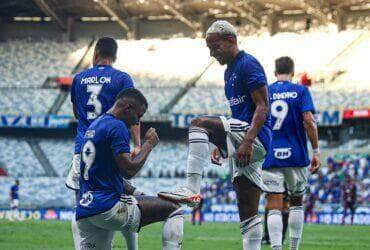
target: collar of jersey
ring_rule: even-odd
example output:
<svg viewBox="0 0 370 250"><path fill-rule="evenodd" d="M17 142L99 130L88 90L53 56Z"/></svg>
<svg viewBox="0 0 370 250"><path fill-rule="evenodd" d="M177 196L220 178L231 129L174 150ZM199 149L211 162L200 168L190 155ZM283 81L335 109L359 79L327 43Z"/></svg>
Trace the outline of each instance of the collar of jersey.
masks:
<svg viewBox="0 0 370 250"><path fill-rule="evenodd" d="M110 65L102 65L98 64L98 65L93 66L96 68L100 67L109 68L113 67Z"/></svg>
<svg viewBox="0 0 370 250"><path fill-rule="evenodd" d="M242 51L239 51L235 58L234 57L233 61L227 66L231 68L229 69L233 69L238 60L243 56L245 52L243 51L245 50L240 50Z"/></svg>

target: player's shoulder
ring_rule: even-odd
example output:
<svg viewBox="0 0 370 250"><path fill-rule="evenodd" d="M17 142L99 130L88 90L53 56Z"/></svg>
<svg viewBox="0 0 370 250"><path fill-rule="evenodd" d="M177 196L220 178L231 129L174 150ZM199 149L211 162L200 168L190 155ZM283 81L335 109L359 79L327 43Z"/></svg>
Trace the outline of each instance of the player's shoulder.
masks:
<svg viewBox="0 0 370 250"><path fill-rule="evenodd" d="M93 123L95 122L99 125L104 129L109 131L117 129L125 131L128 131L128 128L124 122L118 119L112 115L108 113L105 113L93 122Z"/></svg>
<svg viewBox="0 0 370 250"><path fill-rule="evenodd" d="M131 76L126 72L116 68L112 67L111 70L114 75L119 78L127 78L131 79Z"/></svg>
<svg viewBox="0 0 370 250"><path fill-rule="evenodd" d="M257 58L253 56L254 55L248 53L244 51L241 51L240 54L241 59L241 63L246 66L254 66L258 65L259 66L260 64Z"/></svg>

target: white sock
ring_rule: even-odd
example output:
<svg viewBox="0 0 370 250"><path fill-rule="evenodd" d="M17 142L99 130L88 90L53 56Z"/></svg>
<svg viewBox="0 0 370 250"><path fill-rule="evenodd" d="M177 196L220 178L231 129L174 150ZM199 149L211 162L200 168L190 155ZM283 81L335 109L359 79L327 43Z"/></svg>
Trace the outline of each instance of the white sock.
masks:
<svg viewBox="0 0 370 250"><path fill-rule="evenodd" d="M129 231L130 230L123 230L121 232L124 237L126 242L126 246L128 250L138 250L138 233Z"/></svg>
<svg viewBox="0 0 370 250"><path fill-rule="evenodd" d="M180 208L171 214L167 220L164 223L162 231L162 244L163 250L180 250L182 245L184 219L183 212Z"/></svg>
<svg viewBox="0 0 370 250"><path fill-rule="evenodd" d="M298 250L299 248L299 243L302 235L304 218L304 214L303 207L301 206L294 206L289 208L289 217L288 222L289 226L290 238L290 249L293 250Z"/></svg>
<svg viewBox="0 0 370 250"><path fill-rule="evenodd" d="M261 220L261 218L257 215L242 222L241 221L240 227L242 235L243 241L243 249L246 250L259 250L261 249L261 245L263 230Z"/></svg>
<svg viewBox="0 0 370 250"><path fill-rule="evenodd" d="M80 250L80 244L81 238L77 223L76 218L76 213L74 212L71 222L71 226L73 239L75 248L75 250Z"/></svg>
<svg viewBox="0 0 370 250"><path fill-rule="evenodd" d="M193 126L189 128L189 148L187 164L187 187L196 193L200 193L202 177L203 170L210 164L209 139L207 131L201 128Z"/></svg>
<svg viewBox="0 0 370 250"><path fill-rule="evenodd" d="M281 250L282 248L282 235L283 227L282 218L282 214L280 210L275 209L273 210L269 210L267 220L268 230L270 239L271 247L274 250Z"/></svg>

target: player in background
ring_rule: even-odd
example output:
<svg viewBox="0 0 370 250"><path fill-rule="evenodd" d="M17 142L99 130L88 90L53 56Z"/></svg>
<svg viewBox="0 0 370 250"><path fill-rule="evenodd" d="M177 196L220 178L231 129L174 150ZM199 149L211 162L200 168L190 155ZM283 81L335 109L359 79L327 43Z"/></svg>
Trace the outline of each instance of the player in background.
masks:
<svg viewBox="0 0 370 250"><path fill-rule="evenodd" d="M210 165L210 154L209 141L217 147L213 153L213 158L220 161L220 153L225 158L229 158L229 165L238 202L239 217L241 222L240 226L244 249L261 249L262 229L261 219L258 214L258 207L261 193L262 181L262 167L271 139L270 120L267 82L263 67L253 56L239 49L237 43L237 35L233 26L226 21L221 20L213 23L206 32L206 42L212 56L222 65L228 65L224 75L225 85L225 94L230 106L232 114L232 118L203 116L193 119L189 131L189 150L187 164L187 183L185 187L180 187L172 191L161 192L157 195L174 201L192 204L199 202L202 175L204 168Z"/></svg>
<svg viewBox="0 0 370 250"><path fill-rule="evenodd" d="M77 194L79 189L79 184L80 164L81 158L80 154L83 141L83 137L89 125L98 117L112 107L116 97L120 91L134 87L134 83L129 75L112 67L115 61L118 47L117 43L113 38L107 37L103 37L98 40L94 50L93 61L93 67L77 74L74 78L71 89L71 100L73 104L73 112L75 117L78 121L75 149L71 167L66 182L66 186L71 189ZM135 146L132 154L135 155L139 152L141 144L140 139L140 125L134 125L131 130L133 137ZM128 248L131 250L137 249L137 235L129 233L124 235ZM75 240L79 237L77 228L74 220L72 220L72 228L73 236Z"/></svg>
<svg viewBox="0 0 370 250"><path fill-rule="evenodd" d="M15 180L15 181L14 185L11 186L10 193L10 206L11 210L9 216L9 220L12 221L15 219L18 219L18 212L19 200L19 196L18 191L19 193L19 187L20 183L19 180Z"/></svg>
<svg viewBox="0 0 370 250"><path fill-rule="evenodd" d="M316 172L320 165L320 154L318 144L318 135L316 123L313 114L315 110L311 95L306 86L291 83L294 73L294 63L292 59L288 57L280 57L275 62L275 74L278 80L269 86L269 93L271 106L272 126L273 135L271 146L263 166L263 179L264 189L267 193L267 206L269 211L267 220L270 239L272 249L282 249L282 237L283 225L282 220L283 194L285 190L285 184L289 194L289 217L288 221L290 236L290 249L298 249L302 233L304 217L302 199L306 189L308 177L308 168L310 164L309 156L307 148L306 132L313 148L313 156L310 169L311 173Z"/></svg>
<svg viewBox="0 0 370 250"><path fill-rule="evenodd" d="M345 219L347 215L347 209L350 209L351 215L351 225L353 225L353 221L356 207L357 194L357 190L355 182L351 180L351 179L350 175L346 175L345 180L345 182L342 187L343 199L342 203L343 205L343 210L342 225L345 225Z"/></svg>
<svg viewBox="0 0 370 250"><path fill-rule="evenodd" d="M145 141L140 151L136 156L132 157L130 153L130 138L129 127L137 124L146 111L148 106L146 99L138 89L128 89L123 91L118 95L115 103L109 111L101 116L90 125L85 134L83 143L80 182L79 202L76 211L76 218L81 238L79 243L80 249L112 249L112 236L115 231L124 231L138 232L142 227L155 222L164 221L162 243L164 250L174 250L181 249L184 219L182 211L179 205L157 197L143 196L126 196L121 178L130 179L140 171L150 153L159 140L154 128L150 128L145 135Z"/></svg>

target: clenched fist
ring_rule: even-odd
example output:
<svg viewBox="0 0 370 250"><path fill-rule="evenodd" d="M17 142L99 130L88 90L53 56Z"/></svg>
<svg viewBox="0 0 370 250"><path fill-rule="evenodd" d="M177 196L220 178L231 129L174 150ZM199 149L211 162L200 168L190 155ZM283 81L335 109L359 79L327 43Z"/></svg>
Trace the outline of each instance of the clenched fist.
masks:
<svg viewBox="0 0 370 250"><path fill-rule="evenodd" d="M152 128L148 129L148 130L145 135L145 141L152 145L152 147L154 147L158 144L159 140L159 138L156 132L155 128Z"/></svg>

